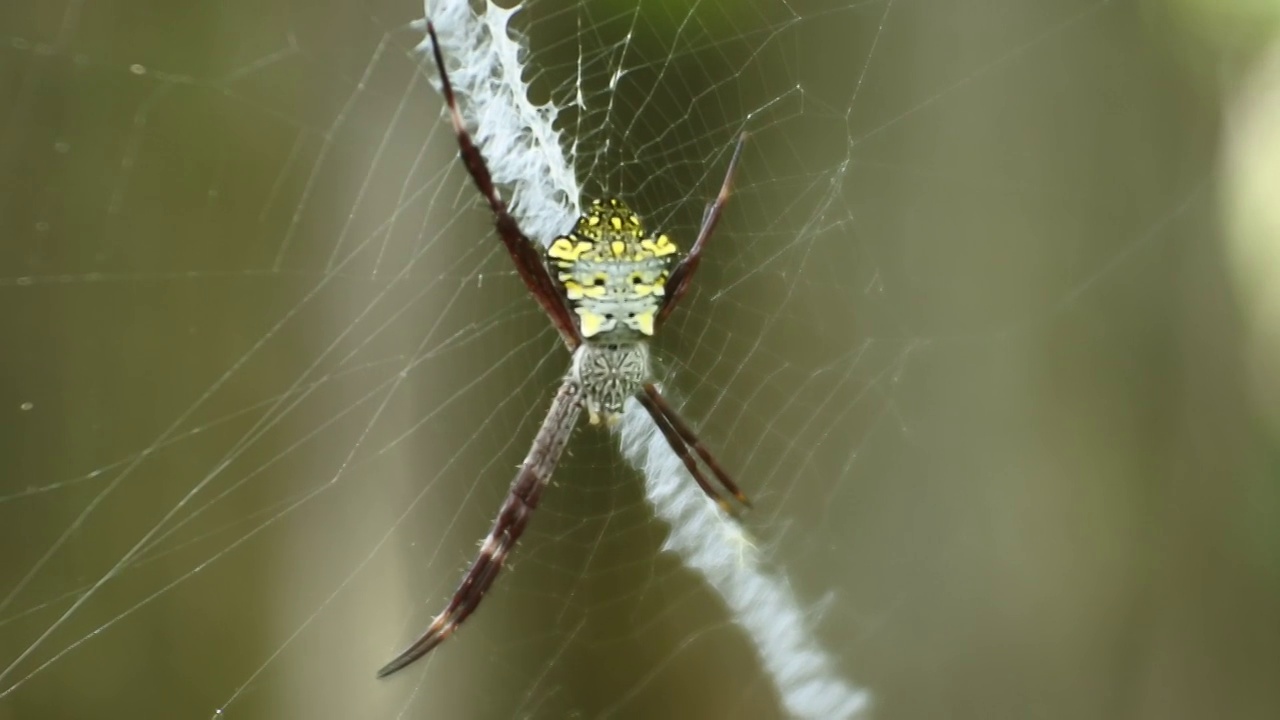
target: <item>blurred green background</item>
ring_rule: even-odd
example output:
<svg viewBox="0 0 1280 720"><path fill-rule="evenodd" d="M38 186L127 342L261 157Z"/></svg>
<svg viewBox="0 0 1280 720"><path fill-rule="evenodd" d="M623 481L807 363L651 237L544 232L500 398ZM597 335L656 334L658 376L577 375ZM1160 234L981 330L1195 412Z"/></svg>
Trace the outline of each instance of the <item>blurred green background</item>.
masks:
<svg viewBox="0 0 1280 720"><path fill-rule="evenodd" d="M739 128L752 131L738 190L692 296L657 344L663 379L758 504L747 526L812 610L813 628L846 676L873 693L876 718L1280 718L1280 12L1261 0L742 2L541 2L516 19L529 39L532 94L561 103L586 192L622 192L655 224L689 241ZM488 229L418 56L413 2L18 2L0 10L0 719L167 717L312 718L780 718L776 691L720 601L660 548L665 534L607 436L581 431L507 573L459 638L391 682L372 673L427 623L474 552L568 362Z"/></svg>

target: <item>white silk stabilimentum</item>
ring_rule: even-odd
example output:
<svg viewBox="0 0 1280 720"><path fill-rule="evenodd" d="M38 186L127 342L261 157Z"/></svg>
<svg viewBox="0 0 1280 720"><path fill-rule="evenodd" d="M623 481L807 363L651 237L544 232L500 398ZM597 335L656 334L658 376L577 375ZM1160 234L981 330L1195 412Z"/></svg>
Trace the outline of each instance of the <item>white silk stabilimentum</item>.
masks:
<svg viewBox="0 0 1280 720"><path fill-rule="evenodd" d="M495 182L506 191L504 198L523 231L536 242L546 243L569 228L580 214L580 190L573 170L562 149L559 132L554 126L559 109L551 104L535 105L529 101L521 56L526 50L507 33L510 19L520 8L506 9L487 3L482 14L475 14L467 0L436 0L425 3L439 39L462 117L485 159ZM425 38L418 48L430 62L430 38ZM425 34L425 20L418 23Z"/></svg>
<svg viewBox="0 0 1280 720"><path fill-rule="evenodd" d="M625 457L644 474L648 502L672 530L663 547L678 556L684 565L698 572L724 601L737 625L749 636L788 713L793 717L831 719L857 717L869 707L869 695L843 678L832 655L820 646L809 625L807 614L781 573L768 568L743 529L720 512L699 489L639 403L630 401L618 430ZM506 190L512 214L535 242L547 242L570 227L579 213L579 185L554 124L559 110L550 104L535 106L528 99L522 59L526 51L508 32L509 19L519 8L504 9L487 2L478 14L468 0L435 0L425 4L438 35L465 123L474 135L496 182ZM419 48L430 54L429 38Z"/></svg>

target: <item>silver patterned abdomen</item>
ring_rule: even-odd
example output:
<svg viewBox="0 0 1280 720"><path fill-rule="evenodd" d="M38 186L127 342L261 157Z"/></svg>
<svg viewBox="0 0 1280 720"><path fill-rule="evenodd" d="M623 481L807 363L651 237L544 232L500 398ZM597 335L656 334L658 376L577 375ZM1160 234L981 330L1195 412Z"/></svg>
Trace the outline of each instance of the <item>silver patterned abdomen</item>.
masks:
<svg viewBox="0 0 1280 720"><path fill-rule="evenodd" d="M547 257L564 289L571 308L577 316L581 335L589 342L633 342L653 336L655 316L663 301L670 266L678 249L665 234L647 236L638 216L618 199L592 202L587 214L579 218L572 232L555 240L548 248Z"/></svg>

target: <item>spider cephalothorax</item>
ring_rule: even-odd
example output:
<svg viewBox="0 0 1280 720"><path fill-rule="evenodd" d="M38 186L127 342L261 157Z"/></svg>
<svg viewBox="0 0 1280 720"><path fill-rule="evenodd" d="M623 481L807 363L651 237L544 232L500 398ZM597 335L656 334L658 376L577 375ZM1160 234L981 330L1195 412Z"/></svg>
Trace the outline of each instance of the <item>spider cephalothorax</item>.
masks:
<svg viewBox="0 0 1280 720"><path fill-rule="evenodd" d="M612 427L620 418L625 400L639 392L650 376L649 355L647 343L643 341L619 344L608 344L586 341L575 351L570 376L581 387L583 395L582 403L588 412L589 422L599 425L601 418Z"/></svg>
<svg viewBox="0 0 1280 720"><path fill-rule="evenodd" d="M723 495L707 479L699 465L700 459L724 490L746 506L749 501L651 380L648 342L688 288L703 249L727 203L731 182L746 136L740 135L718 195L706 210L699 232L688 253L676 264L677 248L665 234L647 235L640 218L618 199L593 202L567 235L554 239L545 252L523 233L494 184L491 173L462 120L432 22L426 24L443 93L463 163L494 215L497 232L531 294L546 312L574 360L478 554L448 604L414 643L379 671L379 677L391 674L420 658L447 639L478 606L529 521L569 439L581 411L586 408L592 423L617 421L627 398L635 398L704 493L726 513L733 510Z"/></svg>

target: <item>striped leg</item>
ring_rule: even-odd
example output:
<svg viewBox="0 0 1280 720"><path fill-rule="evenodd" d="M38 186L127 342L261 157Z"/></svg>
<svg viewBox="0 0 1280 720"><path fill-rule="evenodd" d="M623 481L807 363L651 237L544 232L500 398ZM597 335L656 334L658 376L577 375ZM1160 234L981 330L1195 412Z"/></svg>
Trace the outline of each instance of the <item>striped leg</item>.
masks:
<svg viewBox="0 0 1280 720"><path fill-rule="evenodd" d="M670 427L671 433L663 430L669 445L680 456L705 492L724 507L719 495L712 490L702 476L692 469L696 464L689 452L690 447L728 492L745 507L752 508L752 503L701 441L695 432L666 400L653 383L646 383L638 397L658 425L661 430L665 424Z"/></svg>
<svg viewBox="0 0 1280 720"><path fill-rule="evenodd" d="M570 437L581 410L578 385L567 379L558 390L546 419L536 435L531 450L520 468L498 515L476 558L444 610L434 618L427 630L411 645L377 672L378 677L386 677L421 658L449 637L478 606L484 595L493 584L507 557L526 527Z"/></svg>
<svg viewBox="0 0 1280 720"><path fill-rule="evenodd" d="M440 76L443 93L464 165L493 212L497 231L527 288L550 318L570 351L575 350L582 341L574 316L570 314L543 260L543 252L523 233L498 192L487 165L463 123L433 24L428 19L427 30L432 41L433 56Z"/></svg>
<svg viewBox="0 0 1280 720"><path fill-rule="evenodd" d="M706 243L713 233L731 193L732 183L741 154L748 135L744 131L739 137L716 200L706 210L701 227L694 243L689 252L675 268L666 283L666 300L655 318L655 327L659 327L687 290L691 279L699 264Z"/></svg>

